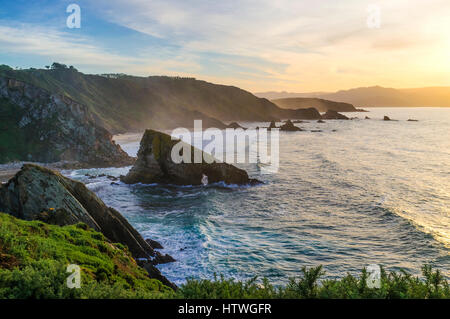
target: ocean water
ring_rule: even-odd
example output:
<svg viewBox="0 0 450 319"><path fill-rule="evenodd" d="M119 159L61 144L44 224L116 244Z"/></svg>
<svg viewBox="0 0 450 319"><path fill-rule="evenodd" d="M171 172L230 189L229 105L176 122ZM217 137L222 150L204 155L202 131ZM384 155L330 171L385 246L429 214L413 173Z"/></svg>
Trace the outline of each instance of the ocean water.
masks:
<svg viewBox="0 0 450 319"><path fill-rule="evenodd" d="M106 178L89 179L84 175L105 173L117 176L128 173L129 168L117 168L65 171L66 175L84 182L109 205L119 210L144 237L150 237L162 243L164 250L175 258L176 262L158 266L164 275L177 284L184 282L187 277L210 278L215 274L241 279L257 276L269 278L275 284L283 284L291 277L299 275L301 267L323 265L328 277L339 277L348 272L357 274L365 266L377 263L391 270L404 269L418 275L424 263L432 264L450 277L450 108L371 108L369 113L346 113L361 118L348 121L327 121L323 125L314 121L298 124L306 132L280 132L280 168L277 174L261 175L255 164L243 165L250 175L263 181L264 185L249 187L237 187L222 185L187 187L152 185L114 185ZM129 134L115 138L130 155L135 155L139 146L140 134ZM381 120L384 114L400 121L385 122ZM262 123L240 123L248 127L262 126ZM420 122L406 122L410 117ZM363 120L366 115L372 119ZM319 129L323 132L310 132Z"/></svg>

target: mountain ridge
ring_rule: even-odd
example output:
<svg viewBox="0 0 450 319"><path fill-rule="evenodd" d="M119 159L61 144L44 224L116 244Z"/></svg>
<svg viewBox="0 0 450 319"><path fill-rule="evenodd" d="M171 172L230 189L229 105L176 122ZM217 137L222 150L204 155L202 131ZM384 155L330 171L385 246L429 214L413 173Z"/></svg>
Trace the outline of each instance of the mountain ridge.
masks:
<svg viewBox="0 0 450 319"><path fill-rule="evenodd" d="M357 107L450 107L450 87L444 86L437 86L418 88L406 88L402 89L388 88L380 86L372 86L368 87L362 87L345 90L340 90L336 92L323 92L301 93L279 92L267 92L255 93L256 96L272 99L302 97L318 98L330 100L338 102L343 102L352 104Z"/></svg>

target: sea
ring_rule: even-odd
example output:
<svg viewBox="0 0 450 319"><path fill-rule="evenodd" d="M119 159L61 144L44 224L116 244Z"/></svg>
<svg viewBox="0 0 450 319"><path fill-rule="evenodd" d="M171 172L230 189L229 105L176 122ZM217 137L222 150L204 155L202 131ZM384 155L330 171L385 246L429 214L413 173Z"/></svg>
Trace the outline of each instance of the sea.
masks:
<svg viewBox="0 0 450 319"><path fill-rule="evenodd" d="M303 132L279 132L279 170L270 174L262 174L259 164L238 164L252 177L261 180L264 184L253 186L242 186L219 184L196 186L184 186L111 183L107 177L89 178L86 174L94 175L107 174L115 176L125 175L131 167L63 171L65 175L83 182L108 205L120 211L144 238L152 238L165 246L161 252L171 254L177 261L157 266L169 280L181 285L188 277L209 279L219 276L243 280L256 276L268 278L275 285L285 284L290 278L300 276L302 267L322 266L326 273L325 278L337 278L349 273L358 275L363 268L371 264L378 264L388 270L397 271L403 269L415 275L420 275L422 265L431 264L450 279L450 108L369 108L367 113L344 113L354 120L307 121L296 125L302 128ZM137 154L142 134L133 133L113 137L132 157ZM269 123L239 123L244 127L268 126ZM382 121L385 114L395 121Z"/></svg>

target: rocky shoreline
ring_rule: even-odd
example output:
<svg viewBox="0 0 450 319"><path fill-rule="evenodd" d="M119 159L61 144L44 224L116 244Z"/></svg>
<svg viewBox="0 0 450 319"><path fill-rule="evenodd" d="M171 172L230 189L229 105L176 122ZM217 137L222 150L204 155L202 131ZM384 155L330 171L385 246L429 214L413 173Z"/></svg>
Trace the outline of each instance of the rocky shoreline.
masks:
<svg viewBox="0 0 450 319"><path fill-rule="evenodd" d="M4 185L0 185L0 211L24 220L39 220L49 224L61 226L76 224L82 222L88 227L100 232L113 243L120 243L127 247L137 262L146 270L151 278L158 279L166 286L176 289L175 285L162 275L155 265L175 261L170 255L163 255L155 250L163 246L152 240L144 240L141 236L118 211L105 205L103 201L99 198L82 183L68 178L47 168L32 164L25 164L19 172Z"/></svg>

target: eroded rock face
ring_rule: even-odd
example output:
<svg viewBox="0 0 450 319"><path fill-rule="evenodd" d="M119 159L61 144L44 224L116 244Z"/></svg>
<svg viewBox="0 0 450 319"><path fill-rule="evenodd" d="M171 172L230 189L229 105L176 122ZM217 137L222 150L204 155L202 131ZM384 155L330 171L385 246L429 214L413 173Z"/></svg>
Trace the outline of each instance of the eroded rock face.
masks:
<svg viewBox="0 0 450 319"><path fill-rule="evenodd" d="M214 158L198 150L197 151L202 153L202 163L195 163L194 158L195 148L183 142L187 149L191 150L191 163L177 163L173 162L171 154L173 148L180 140L172 140L170 136L166 134L152 130L146 130L141 142L137 160L135 164L127 175L120 178L126 184L142 183L146 184L157 183L181 185L199 185L204 184L206 175L208 183L224 182L227 184L235 184L239 185L260 183L259 181L249 178L247 172L232 165L225 163L210 163ZM205 155L210 159L207 163L204 159Z"/></svg>
<svg viewBox="0 0 450 319"><path fill-rule="evenodd" d="M322 115L322 119L326 119L330 120L334 119L343 120L349 120L349 118L348 117L333 110L329 110L324 114Z"/></svg>
<svg viewBox="0 0 450 319"><path fill-rule="evenodd" d="M0 118L5 117L0 125L4 141L14 139L15 143L0 144L0 162L5 162L17 160L41 162L46 163L64 161L70 161L84 163L94 167L104 167L132 165L134 159L130 157L117 145L112 140L112 136L108 131L98 124L94 115L89 111L87 107L74 101L65 95L53 94L41 88L16 80L0 77Z"/></svg>

